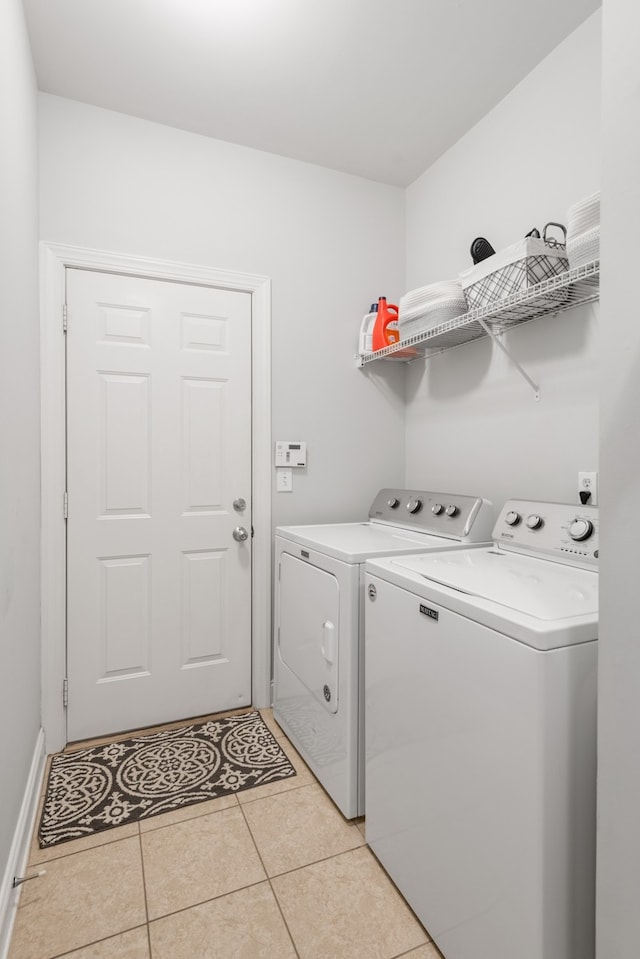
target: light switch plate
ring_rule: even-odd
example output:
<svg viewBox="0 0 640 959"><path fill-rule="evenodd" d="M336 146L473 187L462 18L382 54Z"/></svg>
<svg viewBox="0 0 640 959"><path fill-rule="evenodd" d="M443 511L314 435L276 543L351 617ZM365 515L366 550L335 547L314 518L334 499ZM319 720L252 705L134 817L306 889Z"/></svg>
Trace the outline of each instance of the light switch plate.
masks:
<svg viewBox="0 0 640 959"><path fill-rule="evenodd" d="M277 479L277 492L292 492L292 469L276 469Z"/></svg>

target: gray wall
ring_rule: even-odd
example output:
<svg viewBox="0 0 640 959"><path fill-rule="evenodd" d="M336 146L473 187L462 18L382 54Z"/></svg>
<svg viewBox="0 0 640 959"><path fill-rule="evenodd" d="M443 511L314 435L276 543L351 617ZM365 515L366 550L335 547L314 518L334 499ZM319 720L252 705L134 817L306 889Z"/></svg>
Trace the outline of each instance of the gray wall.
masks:
<svg viewBox="0 0 640 959"><path fill-rule="evenodd" d="M598 469L597 429L598 305L538 320L505 335L504 343L541 388L540 402L509 361L485 339L410 366L407 382L407 483L485 495L499 507L510 496L577 501L577 471ZM566 222L567 207L600 188L600 57L601 25L599 12L588 19L407 190L407 289L455 277L472 264L468 249L475 236L486 236L497 251L515 242L536 225L540 231L548 220Z"/></svg>
<svg viewBox="0 0 640 959"><path fill-rule="evenodd" d="M637 48L640 35L640 8L629 0L607 0L604 7L603 54L603 177L601 306L603 319L600 359L601 439L601 495L602 543L599 659L599 746L597 952L599 959L636 959L640 950L640 677L640 645L637 608L640 468L640 327L637 304L638 222L640 215L640 62Z"/></svg>
<svg viewBox="0 0 640 959"><path fill-rule="evenodd" d="M7 860L40 725L40 597L39 368L37 153L37 104L36 85L20 0L5 0L0 6L0 301L0 865Z"/></svg>
<svg viewBox="0 0 640 959"><path fill-rule="evenodd" d="M273 493L273 524L364 518L375 491L382 485L402 483L404 472L404 379L397 363L367 373L354 369L360 323L372 300L383 294L394 299L402 289L404 265L404 191L296 161L185 132L48 95L41 95L41 236L43 240L266 275L272 278L272 395L273 439L304 440L308 443L308 468L294 474L294 493Z"/></svg>

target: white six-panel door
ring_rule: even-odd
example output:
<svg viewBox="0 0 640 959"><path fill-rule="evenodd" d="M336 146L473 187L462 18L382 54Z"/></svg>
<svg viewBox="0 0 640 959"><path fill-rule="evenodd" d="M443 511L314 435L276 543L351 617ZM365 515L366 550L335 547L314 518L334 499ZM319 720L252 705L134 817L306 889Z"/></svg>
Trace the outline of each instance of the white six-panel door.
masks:
<svg viewBox="0 0 640 959"><path fill-rule="evenodd" d="M248 705L251 697L251 294L84 270L67 269L67 433L68 739L73 740ZM242 542L233 538L234 528L243 527L250 535ZM236 500L245 500L244 508L233 508Z"/></svg>

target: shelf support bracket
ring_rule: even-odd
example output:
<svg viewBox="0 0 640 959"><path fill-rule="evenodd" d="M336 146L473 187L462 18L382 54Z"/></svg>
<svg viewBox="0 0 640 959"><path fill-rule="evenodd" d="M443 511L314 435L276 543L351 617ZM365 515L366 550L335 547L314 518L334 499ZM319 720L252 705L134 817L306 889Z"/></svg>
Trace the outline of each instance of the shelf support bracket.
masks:
<svg viewBox="0 0 640 959"><path fill-rule="evenodd" d="M494 344L504 353L534 391L534 397L536 401L540 401L540 387L531 378L522 367L488 325L482 318L478 318L478 321L485 331L489 336Z"/></svg>

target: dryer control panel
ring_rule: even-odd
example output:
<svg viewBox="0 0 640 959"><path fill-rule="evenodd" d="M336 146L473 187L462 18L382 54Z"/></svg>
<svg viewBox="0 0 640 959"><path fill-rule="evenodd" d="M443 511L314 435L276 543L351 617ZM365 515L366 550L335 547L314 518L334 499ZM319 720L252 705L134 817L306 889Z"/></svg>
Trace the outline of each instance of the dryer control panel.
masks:
<svg viewBox="0 0 640 959"><path fill-rule="evenodd" d="M411 530L448 538L458 541L478 543L490 541L494 516L492 503L482 498L452 493L409 489L384 488L378 492L369 511L369 519L373 522L379 522Z"/></svg>
<svg viewBox="0 0 640 959"><path fill-rule="evenodd" d="M493 531L493 541L503 549L539 556L571 565L597 569L599 554L599 512L598 507L522 500L509 500L502 509Z"/></svg>

